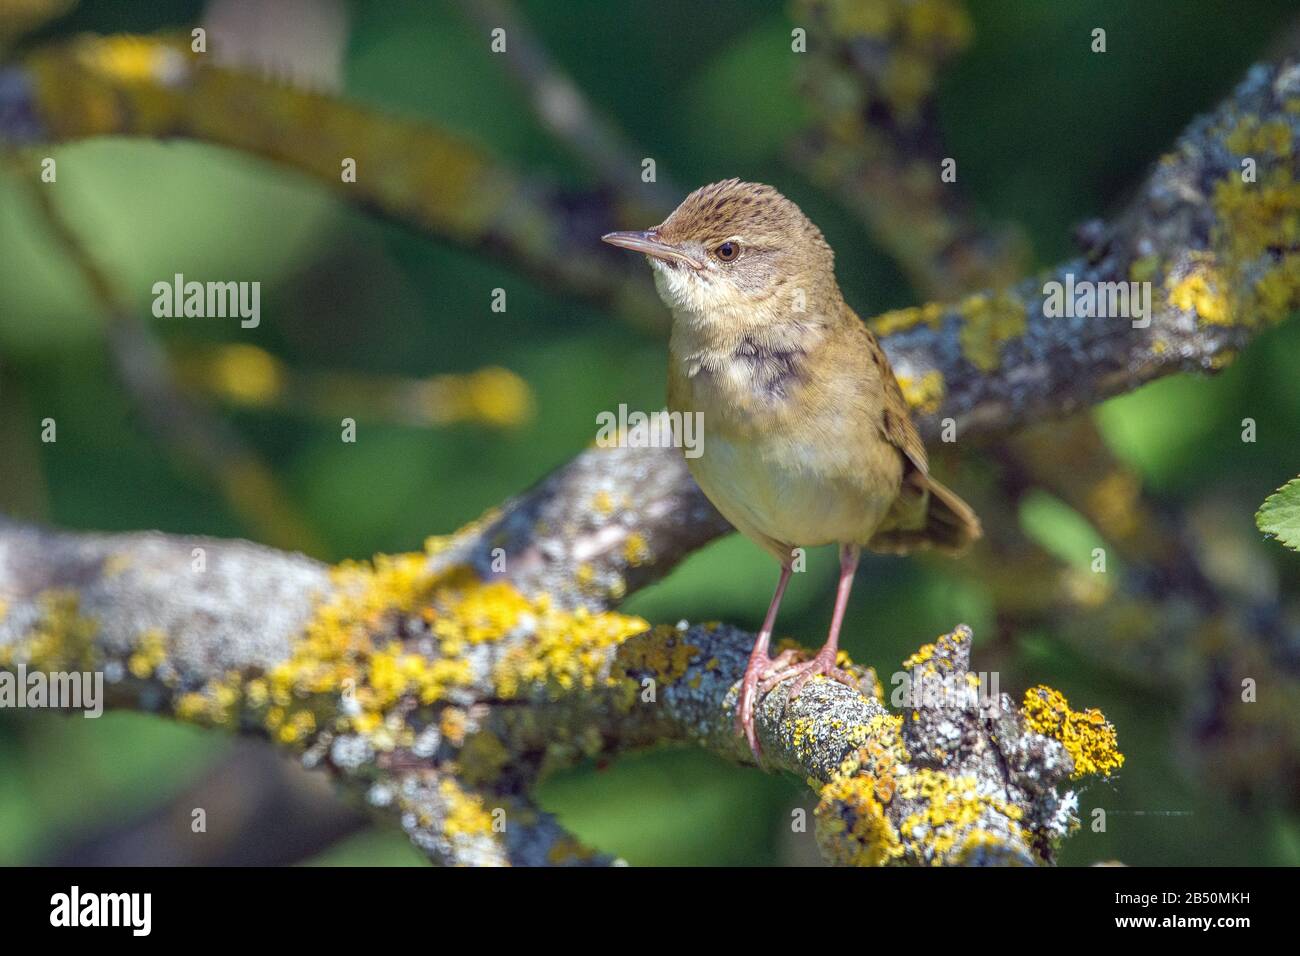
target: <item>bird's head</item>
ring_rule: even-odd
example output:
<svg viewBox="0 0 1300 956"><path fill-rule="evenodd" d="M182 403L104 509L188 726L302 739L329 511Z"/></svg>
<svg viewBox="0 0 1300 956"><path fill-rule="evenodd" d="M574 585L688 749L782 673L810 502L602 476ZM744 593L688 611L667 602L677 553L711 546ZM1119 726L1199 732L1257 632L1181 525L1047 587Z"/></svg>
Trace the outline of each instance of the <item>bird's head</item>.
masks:
<svg viewBox="0 0 1300 956"><path fill-rule="evenodd" d="M700 323L724 322L735 317L765 315L775 317L812 311L818 299L835 289L832 252L817 228L796 205L771 186L732 179L705 186L691 193L662 224L644 232L614 232L601 237L608 243L645 254L653 268L658 291L677 317L686 316Z"/></svg>

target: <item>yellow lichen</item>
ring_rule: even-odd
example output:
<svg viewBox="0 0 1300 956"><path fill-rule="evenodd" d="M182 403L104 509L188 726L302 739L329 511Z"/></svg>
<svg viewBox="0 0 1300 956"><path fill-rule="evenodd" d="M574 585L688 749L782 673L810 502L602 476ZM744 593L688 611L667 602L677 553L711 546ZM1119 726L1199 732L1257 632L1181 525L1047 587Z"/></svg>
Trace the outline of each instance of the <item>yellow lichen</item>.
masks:
<svg viewBox="0 0 1300 956"><path fill-rule="evenodd" d="M128 668L132 675L140 679L148 679L166 659L166 641L164 633L158 629L150 629L143 633L128 661Z"/></svg>
<svg viewBox="0 0 1300 956"><path fill-rule="evenodd" d="M467 718L464 709L457 707L445 707L439 716L439 730L443 737L456 748L462 746L465 740Z"/></svg>
<svg viewBox="0 0 1300 956"><path fill-rule="evenodd" d="M833 864L848 866L880 866L902 857L905 851L898 832L886 816L884 804L877 797L874 782L869 776L837 777L822 788L818 805L815 811L815 835L823 854Z"/></svg>
<svg viewBox="0 0 1300 956"><path fill-rule="evenodd" d="M433 705L445 701L452 688L465 687L486 675L476 674L470 655L475 646L512 639L489 675L499 696L511 699L537 689L554 694L573 688L590 689L605 681L610 647L648 626L642 619L624 615L557 608L544 596L529 599L505 581L482 581L469 567L455 566L434 572L428 552L376 557L373 562L345 562L332 570L333 594L321 603L287 659L245 685L243 674L230 674L176 700L177 715L197 722L228 725L241 720L259 723L284 743L306 746L318 727L362 734L380 751L413 744L414 735L401 713L409 705ZM423 621L438 647L434 655L401 639L403 620ZM442 546L435 538L431 552Z"/></svg>
<svg viewBox="0 0 1300 956"><path fill-rule="evenodd" d="M961 846L952 853L948 862L958 866L969 865L986 851L992 851L996 855L996 862L1001 863L1009 862L1006 857L1006 837L978 827L971 831L962 841ZM1032 835L1022 830L1021 835L1029 843Z"/></svg>
<svg viewBox="0 0 1300 956"><path fill-rule="evenodd" d="M1212 239L1220 272L1226 281L1220 288L1232 296L1231 308L1225 311L1225 321L1235 320L1251 325L1270 325L1285 318L1300 306L1300 184L1295 181L1290 161L1295 149L1288 125L1278 122L1260 124L1247 118L1228 136L1235 152L1245 150L1257 161L1256 182L1245 181L1240 170L1232 171L1215 185L1212 200L1216 218Z"/></svg>
<svg viewBox="0 0 1300 956"><path fill-rule="evenodd" d="M971 296L962 302L959 308L964 320L959 333L959 339L965 358L982 371L992 371L999 365L1002 344L1023 334L1026 327L1027 315L1025 304L1008 292L1001 292L990 295L982 293Z"/></svg>
<svg viewBox="0 0 1300 956"><path fill-rule="evenodd" d="M299 743L309 738L316 731L316 722L315 715L307 710L296 710L284 721L279 724L276 734L278 740L282 743L288 745Z"/></svg>
<svg viewBox="0 0 1300 956"><path fill-rule="evenodd" d="M624 545L624 558L631 567L638 567L650 560L651 554L649 547L644 535L638 532L633 532L628 535Z"/></svg>
<svg viewBox="0 0 1300 956"><path fill-rule="evenodd" d="M617 676L626 676L629 672L646 673L665 685L679 680L685 673L690 663L699 652L699 648L684 640L684 634L670 625L659 625L635 636L623 643L616 655L614 671Z"/></svg>
<svg viewBox="0 0 1300 956"><path fill-rule="evenodd" d="M910 671L934 661L945 669L952 669L952 661L946 656L936 657L936 650L942 649L951 651L959 644L966 640L965 635L958 633L941 635L935 642L924 644L903 662L903 669Z"/></svg>
<svg viewBox="0 0 1300 956"><path fill-rule="evenodd" d="M445 807L442 830L446 838L491 836L493 830L493 808L488 807L482 795L463 789L454 778L445 775L439 782L439 794Z"/></svg>
<svg viewBox="0 0 1300 956"><path fill-rule="evenodd" d="M1288 155L1291 144L1291 130L1286 122L1279 120L1261 122L1257 116L1245 116L1228 135L1224 141L1231 152L1242 157L1274 157Z"/></svg>
<svg viewBox="0 0 1300 956"><path fill-rule="evenodd" d="M54 588L40 593L34 600L41 613L36 622L19 643L0 646L0 665L6 666L21 662L33 670L51 671L90 670L94 656L93 640L98 630L98 621L80 613L80 595L73 589Z"/></svg>
<svg viewBox="0 0 1300 956"><path fill-rule="evenodd" d="M908 404L918 412L924 414L932 413L938 409L946 393L946 388L943 374L936 369L922 375L919 380L904 374L896 375L899 385Z"/></svg>
<svg viewBox="0 0 1300 956"><path fill-rule="evenodd" d="M1074 762L1073 780L1093 773L1108 777L1124 764L1124 755L1118 750L1116 730L1097 709L1076 712L1071 710L1066 699L1060 692L1046 686L1037 686L1026 691L1021 710L1028 728L1062 743Z"/></svg>
<svg viewBox="0 0 1300 956"><path fill-rule="evenodd" d="M589 690L600 685L611 686L615 680L606 673L610 649L648 628L648 623L641 618L609 612L593 613L583 608L564 610L551 607L547 599L543 596L533 603L530 612L535 620L533 634L525 641L509 648L498 662L492 675L497 695L507 699L519 696L527 686L545 687L552 697L576 688Z"/></svg>
<svg viewBox="0 0 1300 956"><path fill-rule="evenodd" d="M605 490L600 490L592 497L592 510L597 514L603 516L607 516L613 512L614 508L614 503L613 498L609 491Z"/></svg>
<svg viewBox="0 0 1300 956"><path fill-rule="evenodd" d="M879 798L883 803L891 800L895 789L895 776L909 759L901 738L902 718L895 715L880 714L871 718L859 731L846 734L852 741L860 743L858 747L840 767L840 773L863 772L871 776Z"/></svg>
<svg viewBox="0 0 1300 956"><path fill-rule="evenodd" d="M898 832L889 821L885 809L895 796L897 776L909 757L901 743L901 719L894 715L878 714L862 727L852 729L844 736L861 742L860 746L846 757L829 782L821 788L815 815L817 840L827 858L841 865L882 865L903 856L904 847Z"/></svg>
<svg viewBox="0 0 1300 956"><path fill-rule="evenodd" d="M1231 312L1227 298L1221 290L1222 282L1210 271L1197 271L1187 275L1173 284L1168 294L1168 301L1171 306L1186 311L1194 311L1201 320L1208 323L1222 325L1231 323Z"/></svg>
<svg viewBox="0 0 1300 956"><path fill-rule="evenodd" d="M992 811L1015 823L1021 819L1022 813L1019 808L1002 799L980 791L977 778L972 775L955 776L926 768L920 768L899 777L897 797L906 801L921 801L921 808L909 814L899 825L899 833L918 858L937 864L953 862L952 855L955 848L969 836L971 829Z"/></svg>
<svg viewBox="0 0 1300 956"><path fill-rule="evenodd" d="M869 324L873 331L881 337L908 330L922 323L936 329L941 323L944 316L944 307L938 303L929 303L924 305L886 312L874 318Z"/></svg>
<svg viewBox="0 0 1300 956"><path fill-rule="evenodd" d="M911 670L921 665L926 663L933 657L935 650L935 646L932 642L923 645L903 662L902 666L904 670Z"/></svg>

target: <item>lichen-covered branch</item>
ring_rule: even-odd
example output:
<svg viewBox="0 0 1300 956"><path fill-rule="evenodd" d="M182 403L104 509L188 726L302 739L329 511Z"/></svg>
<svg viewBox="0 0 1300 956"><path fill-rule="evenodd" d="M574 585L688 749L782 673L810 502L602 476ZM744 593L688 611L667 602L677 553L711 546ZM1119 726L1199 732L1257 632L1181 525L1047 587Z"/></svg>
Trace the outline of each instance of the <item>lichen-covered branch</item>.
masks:
<svg viewBox="0 0 1300 956"><path fill-rule="evenodd" d="M610 306L649 326L662 326L662 312L644 273L610 255L592 238L617 226L618 214L600 195L570 196L513 168L481 146L436 125L388 116L376 109L215 65L209 56L192 52L187 38L88 35L35 50L19 64L0 70L0 142L20 146L110 135L192 138L281 162L336 190L340 195L454 243L498 256L570 295Z"/></svg>
<svg viewBox="0 0 1300 956"><path fill-rule="evenodd" d="M1297 631L1274 596L1241 584L1252 576L1242 565L1229 582L1186 516L1175 520L1144 502L1140 480L1108 450L1090 416L1080 414L1007 435L985 459L1001 476L991 496L967 486L988 533L977 554L961 568L990 592L1003 627L1045 629L1098 663L1187 701L1176 736L1205 779L1225 780L1236 792L1295 800L1300 736L1285 708L1240 707L1240 681L1266 673L1278 700L1293 699L1300 684L1294 653ZM1015 267L1015 244L977 225L953 181L940 177L945 159L933 99L938 70L969 41L969 24L957 0L885 1L867 6L824 0L797 0L792 17L810 32L802 86L815 122L792 151L801 168L860 216L926 296L967 292L972 281L989 284ZM1168 213L1182 230L1190 223L1215 243L1262 228L1283 241L1296 230L1294 123L1296 109L1293 70L1285 66L1272 76L1271 100L1261 108L1279 119L1259 121L1245 102L1202 128L1202 147L1185 137L1179 155L1152 181L1145 219ZM1019 533L1018 502L1035 486L1050 491L1092 521L1111 560L1110 574L1071 567ZM1184 287L1156 282L1153 299L1166 294L1196 305L1197 324L1229 320L1229 311L1194 278ZM1296 264L1283 245L1255 245L1266 252L1259 288L1294 289ZM1202 209L1247 198L1261 202L1249 224L1211 224ZM1106 228L1091 223L1079 230L1093 258L1106 243ZM1205 362L1193 346L1172 350L1157 338L1166 359ZM1136 240L1129 273L1136 280L1152 265ZM1194 173L1187 159L1206 153L1219 168L1213 175ZM932 399L942 378L935 376L914 395ZM1272 178L1259 179L1259 155L1271 156ZM1200 223L1178 219L1197 206ZM1284 294L1283 312L1295 302L1293 291ZM1217 581L1205 565L1220 569Z"/></svg>
<svg viewBox="0 0 1300 956"><path fill-rule="evenodd" d="M601 609L616 607L626 596L662 577L684 556L732 529L690 478L683 456L675 450L622 447L592 447L483 520L488 525L481 534L462 540L462 557L486 574L507 555L512 576L525 589L567 596L559 599Z"/></svg>
<svg viewBox="0 0 1300 956"><path fill-rule="evenodd" d="M952 306L934 304L887 314L874 320L909 396L926 415L923 428L933 435L941 418L953 417L960 431L1000 429L1083 407L1171 372L1220 368L1257 333L1284 319L1300 305L1300 251L1295 244L1300 200L1300 62L1255 66L1230 98L1213 113L1196 120L1141 187L1127 212L1108 226L1097 226L1088 255L1007 289L980 293ZM1130 293L1130 308L1116 315L1117 283ZM1075 290L1064 315L1047 314L1045 303L1065 306L1066 290ZM1139 315L1138 304L1150 289L1150 313Z"/></svg>
<svg viewBox="0 0 1300 956"><path fill-rule="evenodd" d="M1254 338L1300 306L1300 62L1257 66L1217 112L1196 120L1139 191L1128 214L1098 232L1090 255L1008 289L978 293L952 305L934 304L888 313L873 320L923 432L931 442L941 437L945 420L952 420L957 442L1059 416L1171 373L1219 369ZM677 449L628 447L610 459L602 449L588 450L506 511L498 531L511 541L526 531L535 551L572 550L569 563L611 601L667 573L685 554L730 530L690 480ZM1053 281L1104 290L1112 283L1150 282L1151 312L1136 326L1132 317L1045 316L1045 286ZM1255 182L1242 181L1242 159L1254 159ZM638 512L630 519L612 505L625 503Z"/></svg>
<svg viewBox="0 0 1300 956"><path fill-rule="evenodd" d="M800 86L813 121L789 149L794 163L862 220L908 276L914 289L926 297L952 298L978 288L1007 283L1019 277L1026 251L1023 239L1006 227L980 224L956 184L956 161L943 150L935 101L940 71L969 41L972 26L959 0L889 0L867 4L829 0L795 0L791 5L791 21L807 31L808 54L801 56Z"/></svg>
<svg viewBox="0 0 1300 956"><path fill-rule="evenodd" d="M751 637L723 626L657 627L613 610L623 597L667 572L684 554L727 529L693 485L673 449L592 449L495 514L421 552L332 568L254 545L157 535L77 536L0 523L0 668L101 670L116 704L169 713L182 720L265 735L393 815L431 859L449 863L605 862L533 805L528 794L541 773L574 761L664 742L697 743L731 759L747 759L732 730L735 684ZM1194 123L1115 223L1092 230L1086 256L1013 287L881 316L875 320L923 427L932 438L950 417L962 438L1066 412L1175 370L1214 368L1300 303L1300 187L1296 184L1300 67L1291 61L1257 68L1219 111ZM819 792L818 835L826 855L840 863L1046 861L1072 821L1073 796L1057 789L1068 775L1108 772L1120 763L1112 729L1098 713L1072 711L1059 694L1042 687L986 716L970 696L969 632L960 628L914 655L904 668L931 682L937 698L886 708L868 672L865 695L818 681L792 706L778 688L759 705L759 733L772 766L810 777ZM41 102L39 117L87 115L100 125L69 136L120 129L125 115L147 135L180 131L275 157L277 150L221 127L220 98L247 81L180 59L174 73L158 74L160 50L90 40L43 68L38 57L0 83L3 102ZM1051 317L1044 308L1050 280L1072 287L1150 282L1150 313ZM303 136L304 104L289 94L271 102L295 138ZM359 143L385 142L359 113L342 124ZM204 94L217 114L192 110ZM195 115L219 116L194 132ZM437 201L460 202L454 189Z"/></svg>
<svg viewBox="0 0 1300 956"><path fill-rule="evenodd" d="M471 423L485 427L507 429L527 423L535 413L536 399L527 381L501 366L487 366L464 373L443 373L420 378L290 366L267 350L247 343L199 344L173 348L172 360L186 392L198 393L233 406L336 421L350 415L376 422L394 422L420 427L440 426L456 423Z"/></svg>
<svg viewBox="0 0 1300 956"><path fill-rule="evenodd" d="M51 192L28 177L28 192L50 234L79 274L104 316L108 351L118 377L143 418L174 455L211 477L233 510L263 541L280 547L318 550L317 537L268 467L233 428L187 396L179 385L164 347L146 324L140 321L60 209Z"/></svg>
<svg viewBox="0 0 1300 956"><path fill-rule="evenodd" d="M454 557L465 540L432 539L426 552L333 567L245 543L158 535L77 536L0 523L0 668L23 672L99 671L108 682L110 702L230 730L260 733L301 755L306 765L327 768L373 806L394 813L415 843L439 863L520 864L610 862L582 846L529 801L539 775L577 760L670 742L697 744L732 760L750 759L733 726L736 690L753 636L720 625L651 627L639 618L576 606L512 580L509 573L484 578ZM818 840L830 859L848 863L1047 862L1072 823L1073 796L1056 788L1071 773L1108 772L1120 763L1113 731L1099 716L1075 715L1053 691L1035 690L1017 710L1006 697L981 701L969 666L970 630L960 627L907 662L917 692L896 715L883 705L874 673L861 671L865 695L819 679L791 704L779 687L759 702L758 727L770 767L798 773L818 786ZM472 539L490 532L485 524L459 536Z"/></svg>

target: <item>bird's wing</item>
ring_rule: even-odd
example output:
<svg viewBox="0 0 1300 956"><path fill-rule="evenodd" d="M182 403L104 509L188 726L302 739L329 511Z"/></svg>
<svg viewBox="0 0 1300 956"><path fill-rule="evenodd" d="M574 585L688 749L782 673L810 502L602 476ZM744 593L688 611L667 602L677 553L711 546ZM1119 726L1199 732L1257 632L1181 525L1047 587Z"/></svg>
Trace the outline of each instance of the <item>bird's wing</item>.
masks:
<svg viewBox="0 0 1300 956"><path fill-rule="evenodd" d="M864 325L871 360L880 372L883 396L880 430L885 440L897 448L910 468L905 467L898 496L868 545L872 550L885 553L905 553L930 547L952 555L960 553L981 536L980 524L973 510L953 492L929 476L927 454L900 387L878 340Z"/></svg>
<svg viewBox="0 0 1300 956"><path fill-rule="evenodd" d="M885 439L901 451L908 462L923 474L928 474L928 457L920 436L912 420L907 403L879 340L865 325L860 325L867 339L867 346L870 358L880 374L883 394L883 403L880 429Z"/></svg>

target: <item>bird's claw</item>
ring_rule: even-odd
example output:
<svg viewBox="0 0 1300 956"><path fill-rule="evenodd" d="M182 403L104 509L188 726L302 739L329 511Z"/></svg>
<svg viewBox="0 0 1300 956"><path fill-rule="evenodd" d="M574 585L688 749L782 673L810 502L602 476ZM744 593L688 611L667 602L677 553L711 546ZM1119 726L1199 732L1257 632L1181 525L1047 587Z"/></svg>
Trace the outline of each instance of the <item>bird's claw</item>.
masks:
<svg viewBox="0 0 1300 956"><path fill-rule="evenodd" d="M793 677L795 680L789 691L789 700L793 701L798 697L806 683L814 676L822 675L845 685L856 691L861 691L860 681L851 674L836 666L836 652L825 647L812 658L807 661L783 667L767 674L758 692L764 695L781 683Z"/></svg>
<svg viewBox="0 0 1300 956"><path fill-rule="evenodd" d="M764 653L756 652L751 655L741 685L736 711L735 726L737 734L746 738L756 763L762 764L762 749L757 737L755 722L755 711L758 698L767 692L768 684L766 679L773 671L783 671L789 667L795 652L791 650L784 650L773 659ZM764 681L762 690L759 685L760 680Z"/></svg>

